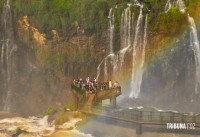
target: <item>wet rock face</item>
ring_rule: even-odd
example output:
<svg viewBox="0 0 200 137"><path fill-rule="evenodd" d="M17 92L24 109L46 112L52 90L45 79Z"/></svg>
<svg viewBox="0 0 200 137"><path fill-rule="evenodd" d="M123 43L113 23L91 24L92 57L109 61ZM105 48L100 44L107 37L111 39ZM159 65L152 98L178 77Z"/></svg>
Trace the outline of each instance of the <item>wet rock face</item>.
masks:
<svg viewBox="0 0 200 137"><path fill-rule="evenodd" d="M168 109L173 109L185 112L190 111L194 111L198 112L199 110L195 105L199 102L198 97L199 99L199 93L195 95L195 63L193 50L190 47L190 43L189 34L181 39L177 42L174 48L173 47L165 54L164 52L163 57L159 57L155 59L153 65L148 66L143 76L143 82L142 82L140 98L146 104ZM190 106L194 105L193 107Z"/></svg>
<svg viewBox="0 0 200 137"><path fill-rule="evenodd" d="M55 30L52 39L45 39L39 29L34 26L34 20L30 19L26 16L24 16L19 19L15 19L12 23L9 21L9 25L14 24L14 38L13 36L9 47L18 47L12 51L12 55L8 62L6 62L6 56L3 57L4 62L1 66L0 77L0 110L4 109L6 103L9 108L10 106L10 111L25 114L34 114L43 112L48 106L60 106L61 104L65 104L71 101L70 86L70 81L75 78L85 78L88 76L92 78L96 77L98 65L109 51L109 39L106 32L100 37L95 34L85 35L87 34L78 32L79 27L71 29L69 37L60 37ZM145 68L141 84L141 91L138 99L141 105L152 105L169 109L176 109L192 111L200 109L196 106L190 107L195 104L198 104L199 94L194 94L195 82L195 61L194 52L190 46L189 30L182 36L173 36L177 38L169 37L168 40L164 41L159 45L160 40L166 39L161 32L152 33L149 28L146 49L153 49L157 46L164 45L170 41L174 41L175 44L161 52L161 56L157 55L149 62L148 58L145 57ZM125 66L123 72L117 71L122 74L126 73L131 74L132 70L132 61L133 57L132 49L130 53L125 54L124 59ZM119 32L114 32L113 37L113 54L116 54L120 50L121 42ZM11 39L11 34L4 30L5 23L1 22L0 29L0 40L8 38ZM64 54L64 61L57 57L53 58L53 56L59 54ZM128 97L131 90L130 88L122 94ZM142 40L143 30L138 35L138 39ZM100 77L103 77L104 69L102 66ZM141 28L144 29L145 21L143 20ZM134 37L130 36L132 45ZM61 66L57 65L57 62L61 62ZM131 100L129 105L135 104ZM8 30L13 31L11 26ZM2 46L0 54L2 56ZM112 70L108 68L108 73ZM8 78L8 72L11 74ZM154 24L153 20L150 25ZM111 63L107 65L111 67ZM108 74L112 76L116 74ZM11 94L7 94L9 90ZM8 70L8 63L10 69ZM9 96L8 100L5 98ZM151 25L146 28L152 27ZM10 16L8 20L11 20ZM123 77L121 81L124 81ZM0 45L2 45L1 40Z"/></svg>
<svg viewBox="0 0 200 137"><path fill-rule="evenodd" d="M6 22L0 22L0 28L3 33L0 33L0 40L4 40L0 44L1 45L0 52L1 57L0 82L0 110L11 112L20 113L24 115L42 114L49 106L54 106L59 107L67 104L73 100L70 91L70 82L72 79L81 77L84 78L87 76L94 77L96 76L96 68L98 64L97 60L102 60L97 56L101 57L102 46L97 46L102 44L99 39L92 36L88 36L80 34L81 36L77 34L68 38L58 37L46 40L41 42L40 39L42 35L39 30L29 24L28 18L22 18L21 22L17 19L11 19L10 9L8 5L4 10L7 12L2 12L2 18L6 18ZM57 56L55 58L51 57L55 55L63 54L63 50L66 55L64 57L64 61ZM58 65L60 61L63 64Z"/></svg>
<svg viewBox="0 0 200 137"><path fill-rule="evenodd" d="M70 102L70 96L69 88L67 88L67 83L62 81L52 73L48 73L38 65L37 66L37 61L35 55L35 51L21 42L19 42L18 45L17 50L13 51L12 55L9 59L9 62L7 62L7 57L4 53L4 57L1 59L5 60L2 67L1 63L0 78L0 111L6 111L10 112L19 113L23 115L29 115L40 114L44 112L49 106L61 106L62 104L66 104ZM19 40L15 39L15 43ZM0 56L2 57L2 51ZM6 49L5 52L6 54ZM9 70L8 68L9 65ZM9 73L9 78L8 76Z"/></svg>
<svg viewBox="0 0 200 137"><path fill-rule="evenodd" d="M36 50L29 46L26 40L26 33L17 38L15 42L19 40L18 47L17 51L13 54L11 66L12 77L13 83L9 83L9 89L11 89L11 96L9 96L9 112L13 112L18 113L25 115L29 115L40 114L44 112L49 106L53 106L60 107L61 105L65 105L73 101L73 99L70 90L70 81L75 78L79 78L82 77L83 79L89 76L92 78L96 77L96 70L98 63L101 59L102 50L102 46L100 46L92 44L87 47L83 45L82 47L78 45L76 52L70 52L70 47L63 47L62 50L69 50L69 55L67 52L66 60L60 68L51 68L50 66L47 70L45 64L41 63L42 58L36 57L42 50ZM0 110L4 110L6 102L6 96L8 96L7 73L6 71L1 71L0 84L0 96ZM77 52L84 51L88 51L89 55L85 54L83 58L80 55L79 59L76 59ZM86 36L82 36L81 39L83 44L90 38ZM70 43L77 42L79 38L75 37L76 38L72 38ZM48 47L53 46L47 44L53 41L49 40L46 45L42 45ZM93 46L97 46L96 50ZM90 41L95 41L94 38ZM32 43L33 45L38 43ZM53 65L54 62L51 60Z"/></svg>

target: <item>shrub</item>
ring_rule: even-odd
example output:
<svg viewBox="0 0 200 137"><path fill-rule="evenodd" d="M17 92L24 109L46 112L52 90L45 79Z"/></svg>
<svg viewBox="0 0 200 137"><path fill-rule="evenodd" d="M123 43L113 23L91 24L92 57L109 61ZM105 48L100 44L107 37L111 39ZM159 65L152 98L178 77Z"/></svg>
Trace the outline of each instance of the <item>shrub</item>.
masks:
<svg viewBox="0 0 200 137"><path fill-rule="evenodd" d="M44 115L51 115L55 113L56 111L56 109L51 107L47 109L44 113Z"/></svg>

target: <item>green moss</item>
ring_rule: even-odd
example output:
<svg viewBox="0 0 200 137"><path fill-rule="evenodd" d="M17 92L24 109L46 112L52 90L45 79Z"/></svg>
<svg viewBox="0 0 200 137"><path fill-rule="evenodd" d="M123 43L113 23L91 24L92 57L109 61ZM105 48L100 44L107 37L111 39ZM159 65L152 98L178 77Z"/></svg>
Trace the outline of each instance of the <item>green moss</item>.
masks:
<svg viewBox="0 0 200 137"><path fill-rule="evenodd" d="M109 10L112 6L114 8L115 20L115 33L119 33L121 24L121 17L123 10L127 7L127 3L133 3L134 0L86 0L82 1L78 0L28 0L26 1L22 0L13 0L13 9L15 17L20 17L25 15L29 16L31 20L31 24L38 28L40 32L46 33L47 38L52 39L52 29L56 29L60 36L64 35L68 35L71 30L76 30L76 27L79 27L84 30L85 34L95 34L99 37L100 36L107 30L108 24L108 18ZM164 13L164 8L167 0L143 0L141 1L146 4L143 8L143 13L148 13L150 9L150 12L148 18L149 27L150 31L158 33L162 33L168 35L174 34L179 34L181 31L181 29L185 29L187 24L186 18L186 14L181 13L177 8L172 8L168 13ZM192 15L196 14L196 16L199 16L197 10L200 5L200 1L196 0L189 0L191 1L186 1L187 11ZM138 6L131 6L131 12L132 10L134 21L138 16L140 11ZM46 60L47 64L53 60L57 60L57 57L53 56L53 57L48 56L45 60ZM78 53L74 55L76 61L82 58L82 53ZM2 6L4 1L0 1L0 9ZM54 63L52 67L57 66L57 63ZM117 8L114 7L117 5Z"/></svg>
<svg viewBox="0 0 200 137"><path fill-rule="evenodd" d="M26 1L22 0L15 0L13 5L15 14L17 16L29 15L28 16L33 18L36 26L38 28L43 32L47 34L51 39L51 35L50 33L52 29L56 29L60 34L66 34L67 30L74 26L75 22L77 22L79 26L83 28L84 29L86 33L95 32L99 32L107 27L107 18L109 10L109 6L110 2L106 0L86 0L82 1L76 0L39 0L41 1L35 0Z"/></svg>
<svg viewBox="0 0 200 137"><path fill-rule="evenodd" d="M189 14L197 20L199 20L200 16L199 11L200 13L200 1L198 0L188 0L190 1L186 1L186 6L187 6L186 10L187 10Z"/></svg>
<svg viewBox="0 0 200 137"><path fill-rule="evenodd" d="M37 58L40 58L42 66L44 66L44 70L45 69L48 71L58 70L62 70L63 69L67 59L67 55L63 53L56 53L52 52L48 49L46 49L46 50L42 52L38 52L39 56L38 54L39 57Z"/></svg>
<svg viewBox="0 0 200 137"><path fill-rule="evenodd" d="M5 1L1 0L0 3L0 14L1 14L3 10L4 2Z"/></svg>
<svg viewBox="0 0 200 137"><path fill-rule="evenodd" d="M152 13L150 13L149 18L149 22L151 31L161 33L167 35L178 35L185 30L186 30L187 26L187 16L186 14L181 12L178 8L174 7L173 6L170 11L166 13L162 12L159 13L157 17Z"/></svg>
<svg viewBox="0 0 200 137"><path fill-rule="evenodd" d="M149 9L154 12L154 13L163 11L166 3L166 0L143 0L147 7Z"/></svg>
<svg viewBox="0 0 200 137"><path fill-rule="evenodd" d="M50 115L55 113L56 111L56 109L51 107L47 109L44 113L44 115Z"/></svg>
<svg viewBox="0 0 200 137"><path fill-rule="evenodd" d="M140 7L136 6L131 6L131 9L130 7L132 14L133 12L133 18L134 16L133 20L137 20L138 17L140 12Z"/></svg>

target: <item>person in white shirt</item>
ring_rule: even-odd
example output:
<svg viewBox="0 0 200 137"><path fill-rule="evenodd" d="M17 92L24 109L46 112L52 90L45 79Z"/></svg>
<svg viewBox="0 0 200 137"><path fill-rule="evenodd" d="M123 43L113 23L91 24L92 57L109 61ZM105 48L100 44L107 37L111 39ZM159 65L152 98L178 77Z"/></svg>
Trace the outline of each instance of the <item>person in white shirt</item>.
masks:
<svg viewBox="0 0 200 137"><path fill-rule="evenodd" d="M109 88L112 88L112 81L110 79L109 84Z"/></svg>

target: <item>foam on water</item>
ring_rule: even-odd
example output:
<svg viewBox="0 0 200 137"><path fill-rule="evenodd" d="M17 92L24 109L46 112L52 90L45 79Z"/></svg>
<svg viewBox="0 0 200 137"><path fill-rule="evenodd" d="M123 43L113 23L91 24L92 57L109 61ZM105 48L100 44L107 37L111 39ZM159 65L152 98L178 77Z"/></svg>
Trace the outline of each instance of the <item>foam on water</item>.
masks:
<svg viewBox="0 0 200 137"><path fill-rule="evenodd" d="M62 125L58 126L58 128L65 129L71 128L71 127L75 128L75 124L80 121L82 120L80 119L72 119L68 122L67 122Z"/></svg>
<svg viewBox="0 0 200 137"><path fill-rule="evenodd" d="M93 136L89 134L85 134L80 132L76 129L75 124L80 121L82 120L80 119L72 119L69 121L63 124L58 126L54 125L54 122L50 123L48 121L48 116L46 116L42 118L33 117L25 118L18 117L12 118L8 118L1 120L0 120L0 137L6 137L10 134L7 134L3 132L1 132L2 131L8 132L15 133L18 128L19 128L24 131L26 131L26 133L22 133L20 136L26 137L30 136L39 137L45 136L60 137L64 135L66 137L87 137L91 137ZM71 130L68 129L72 127L74 128Z"/></svg>

